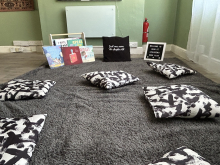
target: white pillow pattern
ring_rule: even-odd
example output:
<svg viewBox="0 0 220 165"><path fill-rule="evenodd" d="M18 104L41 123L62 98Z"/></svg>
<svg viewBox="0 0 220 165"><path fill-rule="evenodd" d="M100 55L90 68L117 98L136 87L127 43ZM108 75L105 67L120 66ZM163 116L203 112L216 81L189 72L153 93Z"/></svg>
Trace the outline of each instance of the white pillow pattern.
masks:
<svg viewBox="0 0 220 165"><path fill-rule="evenodd" d="M150 165L211 165L210 163L206 161L206 159L201 156L197 153L190 149L184 146L181 147L173 151L171 151L165 154L164 156L153 163L147 164Z"/></svg>
<svg viewBox="0 0 220 165"><path fill-rule="evenodd" d="M183 75L190 74L194 74L197 72L193 70L186 67L175 64L169 63L159 64L152 62L147 62L147 63L154 71L158 72L163 75L164 75L168 78L170 79L178 77Z"/></svg>
<svg viewBox="0 0 220 165"><path fill-rule="evenodd" d="M111 89L123 86L129 84L133 83L134 82L139 81L139 78L132 75L128 73L121 70L119 71L98 71L86 73L82 75L80 75L89 81L96 86L106 89Z"/></svg>
<svg viewBox="0 0 220 165"><path fill-rule="evenodd" d="M14 80L9 81L5 87L1 90L0 91L0 101L20 100L29 99L43 98L48 92L51 87L55 85L56 82L55 81L47 80L43 81L37 80L33 81L29 80L18 79L14 79Z"/></svg>
<svg viewBox="0 0 220 165"><path fill-rule="evenodd" d="M30 161L33 152L35 148L36 144L38 140L38 137L44 125L46 115L41 114L39 115L34 115L29 117L23 118L0 118L0 164L3 165L28 165Z"/></svg>
<svg viewBox="0 0 220 165"><path fill-rule="evenodd" d="M220 107L218 103L212 99L207 95L198 89L190 85L170 85L170 86L148 87L143 87L145 97L149 102L153 109L155 117L158 118L170 118L174 117L187 118L210 118L219 117L220 115Z"/></svg>

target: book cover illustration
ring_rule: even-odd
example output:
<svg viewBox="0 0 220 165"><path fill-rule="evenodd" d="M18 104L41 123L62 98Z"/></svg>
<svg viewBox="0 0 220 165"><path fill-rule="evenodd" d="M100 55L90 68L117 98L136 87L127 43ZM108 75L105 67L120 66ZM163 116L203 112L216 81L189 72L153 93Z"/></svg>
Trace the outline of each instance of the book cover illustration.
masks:
<svg viewBox="0 0 220 165"><path fill-rule="evenodd" d="M55 45L61 45L63 47L68 47L68 41L71 40L78 39L76 38L64 38L62 39L54 39L55 43Z"/></svg>
<svg viewBox="0 0 220 165"><path fill-rule="evenodd" d="M61 46L44 46L43 49L45 55L47 59L49 65L51 69L57 68L63 66L64 66L64 61L63 56L61 50Z"/></svg>
<svg viewBox="0 0 220 165"><path fill-rule="evenodd" d="M91 46L81 46L79 47L81 55L81 56L83 63L90 62L94 62L95 60L95 58L93 50L93 46L89 45Z"/></svg>
<svg viewBox="0 0 220 165"><path fill-rule="evenodd" d="M68 40L67 42L69 47L70 46L83 46L83 40L81 39L71 39L73 40Z"/></svg>
<svg viewBox="0 0 220 165"><path fill-rule="evenodd" d="M62 47L62 52L65 66L66 65L71 65L83 63L82 62L80 51L78 46L74 46L72 47Z"/></svg>

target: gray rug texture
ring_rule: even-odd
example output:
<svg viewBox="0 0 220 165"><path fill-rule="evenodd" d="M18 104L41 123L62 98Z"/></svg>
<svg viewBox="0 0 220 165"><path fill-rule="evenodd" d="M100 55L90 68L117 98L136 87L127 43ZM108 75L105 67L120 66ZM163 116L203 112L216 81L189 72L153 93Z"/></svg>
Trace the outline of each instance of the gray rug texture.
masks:
<svg viewBox="0 0 220 165"><path fill-rule="evenodd" d="M19 117L28 116L36 114L47 114L46 122L40 136L30 164L35 165L105 165L109 164L126 165L145 165L154 161L161 157L167 152L183 146L190 148L208 160L213 165L220 165L220 118L210 119L156 119L152 110L143 93L142 87L178 84L189 84L198 88L210 96L211 98L220 103L220 86L198 73L194 75L188 75L170 80L151 69L143 59L133 59L129 62L103 62L99 59L92 63L86 63L58 68L50 70L48 66L42 66L17 78L33 80L55 80L57 85L53 86L45 98L32 100L0 102L0 111L1 117ZM84 73L95 71L112 71L114 70L122 70L140 78L140 81L123 87L110 90L101 89L95 86L80 76ZM176 58L165 58L163 63L167 62L187 66L183 62Z"/></svg>

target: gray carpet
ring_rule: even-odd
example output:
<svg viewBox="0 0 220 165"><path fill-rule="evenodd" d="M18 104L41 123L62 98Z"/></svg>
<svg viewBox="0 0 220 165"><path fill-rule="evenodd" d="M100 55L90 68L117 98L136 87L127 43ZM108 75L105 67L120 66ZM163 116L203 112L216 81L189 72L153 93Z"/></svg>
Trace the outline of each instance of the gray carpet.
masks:
<svg viewBox="0 0 220 165"><path fill-rule="evenodd" d="M33 155L31 165L58 165L93 164L97 165L116 164L120 165L129 164L133 165L142 164L147 164L159 158L167 152L182 146L186 146L195 151L208 160L212 165L220 165L220 119L203 119L199 120L191 119L156 119L148 103L145 99L142 88L144 86L154 86L174 84L189 84L198 88L220 103L220 86L200 74L183 76L176 79L170 80L155 72L141 59L134 59L130 62L103 62L97 58L95 63L87 63L71 66L66 66L51 70L46 65L19 77L20 78L34 80L38 79L43 80L49 79L57 82L45 98L32 100L0 102L0 111L1 117L21 117L36 114L48 114L44 127L39 138L39 141ZM94 86L79 75L87 72L96 71L108 71L110 70L122 70L132 74L140 78L140 81L134 84L111 90L104 90ZM175 58L167 59L163 61L187 66L182 62Z"/></svg>

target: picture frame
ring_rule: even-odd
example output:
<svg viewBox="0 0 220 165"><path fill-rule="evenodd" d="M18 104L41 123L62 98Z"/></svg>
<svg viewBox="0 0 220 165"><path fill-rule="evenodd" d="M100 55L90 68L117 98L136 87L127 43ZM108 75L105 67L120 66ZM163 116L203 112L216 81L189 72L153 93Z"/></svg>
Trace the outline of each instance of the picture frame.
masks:
<svg viewBox="0 0 220 165"><path fill-rule="evenodd" d="M18 0L20 1L16 0L0 0L1 4L0 2L0 12L6 12L21 11L33 11L35 10L34 5L34 0Z"/></svg>
<svg viewBox="0 0 220 165"><path fill-rule="evenodd" d="M144 60L155 61L163 61L166 47L166 43L164 42L147 42L144 58Z"/></svg>

